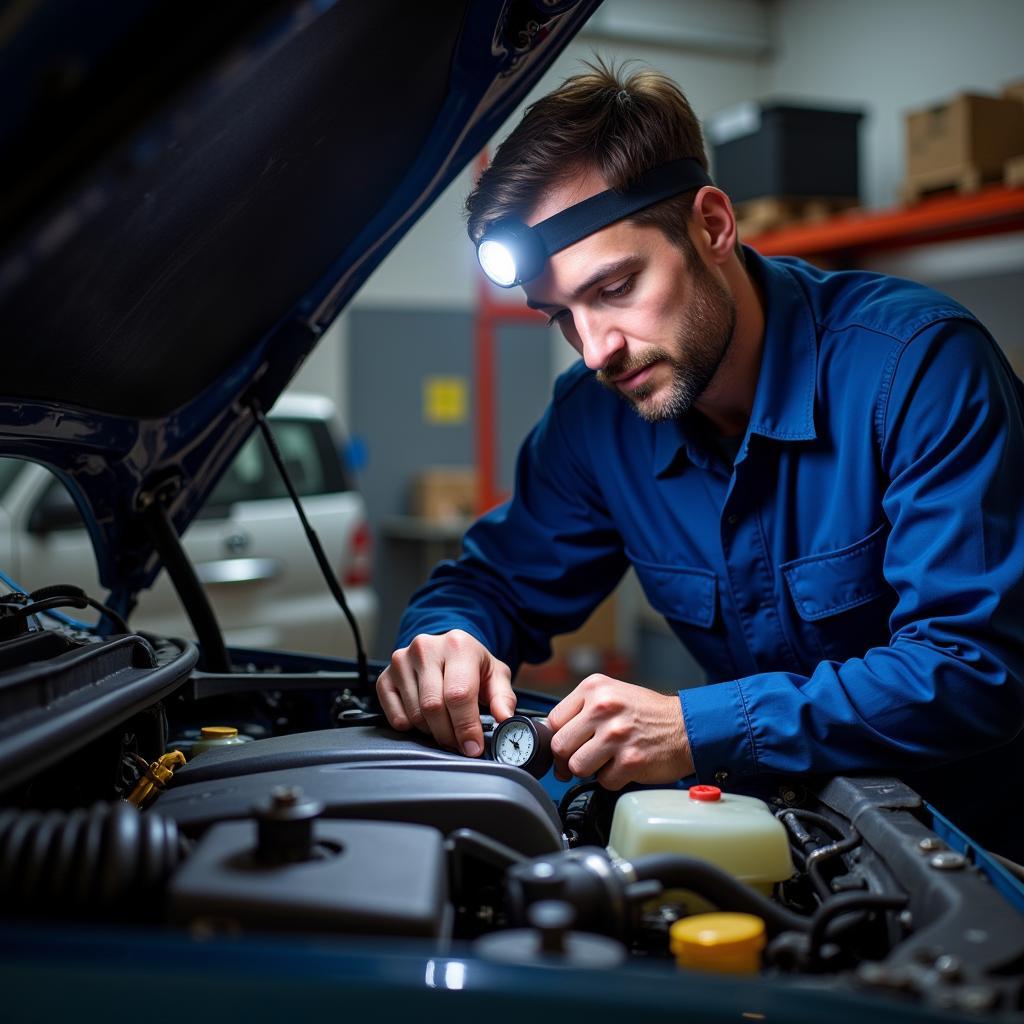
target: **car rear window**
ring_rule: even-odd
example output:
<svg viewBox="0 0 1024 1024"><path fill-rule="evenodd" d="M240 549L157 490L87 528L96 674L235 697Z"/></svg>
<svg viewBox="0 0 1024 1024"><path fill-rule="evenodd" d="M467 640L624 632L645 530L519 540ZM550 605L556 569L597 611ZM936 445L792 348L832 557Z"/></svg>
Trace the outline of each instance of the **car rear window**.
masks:
<svg viewBox="0 0 1024 1024"><path fill-rule="evenodd" d="M338 452L326 423L315 420L273 418L271 427L292 482L301 497L349 490L350 486ZM261 435L254 434L245 444L215 488L206 504L205 514L224 509L238 502L270 499L287 497L287 491Z"/></svg>

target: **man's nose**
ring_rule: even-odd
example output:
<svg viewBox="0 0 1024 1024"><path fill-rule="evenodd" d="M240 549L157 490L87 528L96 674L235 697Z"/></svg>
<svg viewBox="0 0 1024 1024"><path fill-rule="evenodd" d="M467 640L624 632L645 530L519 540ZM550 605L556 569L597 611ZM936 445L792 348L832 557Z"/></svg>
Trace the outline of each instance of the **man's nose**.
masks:
<svg viewBox="0 0 1024 1024"><path fill-rule="evenodd" d="M615 355L625 347L625 338L621 330L598 316L589 316L575 317L581 343L584 361L589 369L598 370L605 368Z"/></svg>

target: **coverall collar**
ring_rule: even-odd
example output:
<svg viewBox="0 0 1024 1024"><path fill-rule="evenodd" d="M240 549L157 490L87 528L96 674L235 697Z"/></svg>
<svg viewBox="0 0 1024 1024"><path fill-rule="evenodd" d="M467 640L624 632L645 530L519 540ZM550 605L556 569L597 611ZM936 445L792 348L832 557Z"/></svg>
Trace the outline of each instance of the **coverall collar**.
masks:
<svg viewBox="0 0 1024 1024"><path fill-rule="evenodd" d="M745 456L750 434L756 434L782 442L813 440L816 436L814 421L814 404L817 370L817 339L814 316L803 292L784 266L761 257L752 249L745 247L746 266L752 277L760 284L765 302L765 334L761 366L749 426L736 460L741 461ZM706 468L709 458L706 445L688 417L655 424L655 474L660 477L669 473L682 451L696 465Z"/></svg>

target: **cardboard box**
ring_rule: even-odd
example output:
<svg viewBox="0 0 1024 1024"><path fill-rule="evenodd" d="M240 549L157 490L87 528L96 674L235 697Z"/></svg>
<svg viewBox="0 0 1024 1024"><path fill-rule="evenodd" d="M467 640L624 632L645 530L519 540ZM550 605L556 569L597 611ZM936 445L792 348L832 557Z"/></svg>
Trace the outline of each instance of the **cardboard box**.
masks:
<svg viewBox="0 0 1024 1024"><path fill-rule="evenodd" d="M964 93L947 102L927 109L910 112L906 116L907 190L913 196L927 191L954 186L963 191L974 191L985 181L1002 179L1005 161L1024 152L1024 105L1015 99Z"/></svg>
<svg viewBox="0 0 1024 1024"><path fill-rule="evenodd" d="M1024 78L1008 83L1003 87L1002 92L1003 97L1016 100L1024 103Z"/></svg>
<svg viewBox="0 0 1024 1024"><path fill-rule="evenodd" d="M410 497L410 514L437 522L450 521L475 516L477 496L477 475L474 467L458 466L438 466L426 468L415 476L412 482Z"/></svg>
<svg viewBox="0 0 1024 1024"><path fill-rule="evenodd" d="M613 591L594 611L584 625L573 633L557 636L552 639L553 657L571 657L572 652L583 649L588 649L602 654L614 652L618 649L617 636L617 604L616 595Z"/></svg>

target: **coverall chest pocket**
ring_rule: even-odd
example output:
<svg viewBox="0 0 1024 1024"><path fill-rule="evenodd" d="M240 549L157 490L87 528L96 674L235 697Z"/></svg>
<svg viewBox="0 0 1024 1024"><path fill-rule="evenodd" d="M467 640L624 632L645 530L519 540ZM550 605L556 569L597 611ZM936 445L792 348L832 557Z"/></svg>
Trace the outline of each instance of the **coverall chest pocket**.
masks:
<svg viewBox="0 0 1024 1024"><path fill-rule="evenodd" d="M674 632L711 678L728 678L733 674L732 663L721 627L721 620L718 614L718 582L715 572L701 568L664 564L634 557L627 552L651 607L663 615Z"/></svg>
<svg viewBox="0 0 1024 1024"><path fill-rule="evenodd" d="M883 562L888 533L884 524L856 543L835 550L807 556L783 563L780 568L799 618L804 639L817 646L822 656L842 660L863 655L869 647L889 643L888 618L896 596L883 576Z"/></svg>

